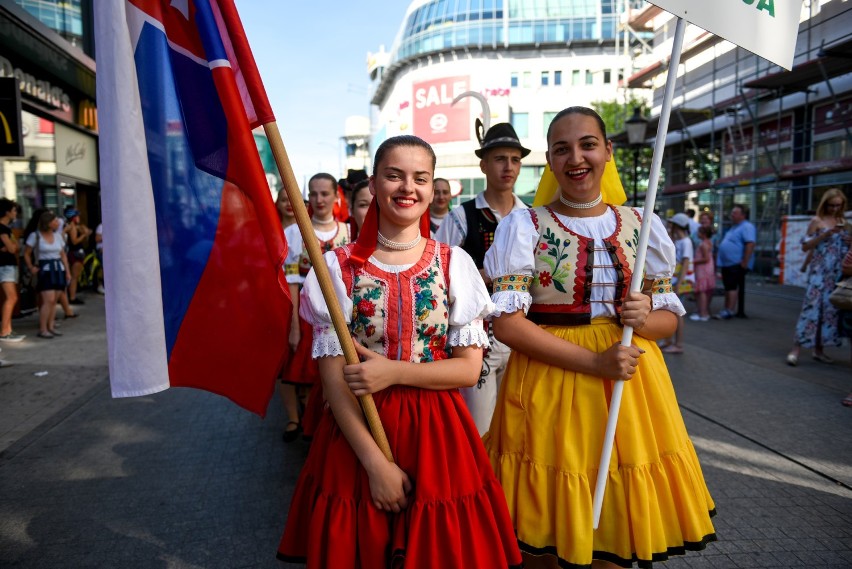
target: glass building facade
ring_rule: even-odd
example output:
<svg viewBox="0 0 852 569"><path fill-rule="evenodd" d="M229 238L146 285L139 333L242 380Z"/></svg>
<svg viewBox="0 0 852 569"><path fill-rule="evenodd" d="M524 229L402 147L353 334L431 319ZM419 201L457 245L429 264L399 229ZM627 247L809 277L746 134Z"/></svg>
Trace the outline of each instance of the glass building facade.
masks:
<svg viewBox="0 0 852 569"><path fill-rule="evenodd" d="M92 55L91 29L92 7L92 0L14 0L20 7L75 46L79 48L89 55Z"/></svg>
<svg viewBox="0 0 852 569"><path fill-rule="evenodd" d="M577 0L570 2L555 0L428 0L410 11L403 25L401 39L392 56L394 61L442 50L465 47L505 47L534 44L561 43L577 41L612 40L618 32L618 15L615 4L617 0ZM629 0L630 5L637 8L643 4L643 0Z"/></svg>

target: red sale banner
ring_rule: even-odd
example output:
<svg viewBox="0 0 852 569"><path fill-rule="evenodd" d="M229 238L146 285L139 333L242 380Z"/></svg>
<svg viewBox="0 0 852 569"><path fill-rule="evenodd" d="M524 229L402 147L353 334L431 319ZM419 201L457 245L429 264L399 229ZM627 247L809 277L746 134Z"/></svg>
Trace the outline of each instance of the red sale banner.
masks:
<svg viewBox="0 0 852 569"><path fill-rule="evenodd" d="M462 141L470 139L471 125L469 106L470 98L464 98L455 105L451 105L454 98L469 89L469 76L443 78L413 84L413 120L414 134L431 143Z"/></svg>

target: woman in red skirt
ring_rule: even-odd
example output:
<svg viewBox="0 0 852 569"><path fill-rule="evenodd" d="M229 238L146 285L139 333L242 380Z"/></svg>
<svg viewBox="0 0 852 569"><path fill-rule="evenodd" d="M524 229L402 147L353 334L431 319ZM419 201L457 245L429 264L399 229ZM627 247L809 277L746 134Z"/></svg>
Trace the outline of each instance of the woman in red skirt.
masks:
<svg viewBox="0 0 852 569"><path fill-rule="evenodd" d="M463 251L429 239L428 211L436 156L429 145L417 137L403 136L386 140L376 152L371 187L375 196L357 242L325 255L332 281L363 363L347 366L314 274L309 275L302 293L302 314L313 326L313 344L328 405L321 419L294 494L279 551L280 559L307 563L308 567L337 569L519 567L521 560L502 490L497 483L475 425L457 388L475 384L481 371L482 347L488 344L480 320L494 308L471 258ZM355 397L372 393L395 460L390 463L372 440Z"/></svg>

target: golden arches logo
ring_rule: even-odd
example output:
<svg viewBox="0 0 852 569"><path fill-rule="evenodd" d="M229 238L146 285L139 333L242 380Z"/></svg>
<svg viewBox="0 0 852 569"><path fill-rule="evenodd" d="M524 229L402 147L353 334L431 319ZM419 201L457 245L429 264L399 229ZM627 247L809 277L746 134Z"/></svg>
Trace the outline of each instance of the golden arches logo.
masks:
<svg viewBox="0 0 852 569"><path fill-rule="evenodd" d="M9 124L6 118L4 113L0 110L0 122L2 122L4 134L5 134L5 138L6 144L13 144L14 142Z"/></svg>

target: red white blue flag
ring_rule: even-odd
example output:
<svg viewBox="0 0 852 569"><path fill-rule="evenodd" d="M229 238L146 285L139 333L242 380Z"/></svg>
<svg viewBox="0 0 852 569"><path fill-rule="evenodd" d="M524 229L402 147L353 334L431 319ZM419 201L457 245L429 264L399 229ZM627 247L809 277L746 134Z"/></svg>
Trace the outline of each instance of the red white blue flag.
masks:
<svg viewBox="0 0 852 569"><path fill-rule="evenodd" d="M97 90L99 118L108 346L112 392L115 397L146 395L174 386L202 388L225 396L241 406L263 416L274 388L275 377L286 355L291 306L282 269L287 246L251 131L256 126L274 119L232 0L129 0L100 2L96 10Z"/></svg>

